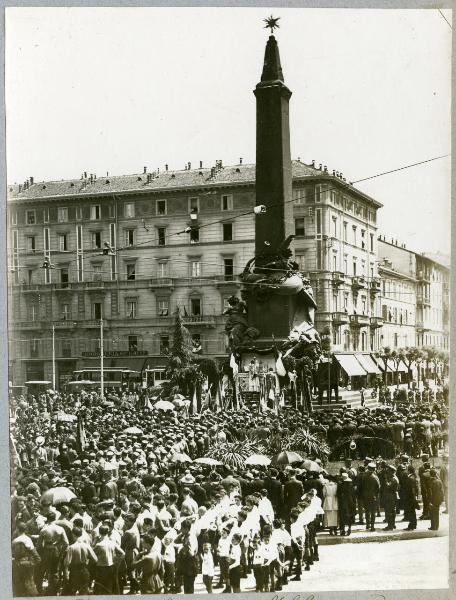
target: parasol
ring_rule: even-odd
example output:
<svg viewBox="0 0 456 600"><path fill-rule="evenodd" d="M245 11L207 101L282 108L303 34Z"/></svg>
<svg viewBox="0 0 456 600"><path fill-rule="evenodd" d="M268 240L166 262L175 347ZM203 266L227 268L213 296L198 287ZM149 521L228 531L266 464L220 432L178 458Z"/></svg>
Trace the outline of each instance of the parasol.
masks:
<svg viewBox="0 0 456 600"><path fill-rule="evenodd" d="M271 461L271 459L264 455L260 454L253 454L245 460L245 465L266 466L270 465Z"/></svg>
<svg viewBox="0 0 456 600"><path fill-rule="evenodd" d="M175 395L174 393L173 399L176 400L184 400L187 398L181 394L177 393Z"/></svg>
<svg viewBox="0 0 456 600"><path fill-rule="evenodd" d="M77 416L72 414L64 413L57 413L56 418L57 421L62 422L72 422L77 421Z"/></svg>
<svg viewBox="0 0 456 600"><path fill-rule="evenodd" d="M281 452L280 452L273 457L271 461L273 465L288 465L295 464L303 462L303 458L295 452L286 450Z"/></svg>
<svg viewBox="0 0 456 600"><path fill-rule="evenodd" d="M175 463L189 463L193 462L192 460L187 454L183 453L177 453L170 457L170 462Z"/></svg>
<svg viewBox="0 0 456 600"><path fill-rule="evenodd" d="M303 468L307 470L308 471L316 472L318 473L322 471L323 470L321 466L317 462L307 459L303 461Z"/></svg>
<svg viewBox="0 0 456 600"><path fill-rule="evenodd" d="M159 400L154 406L155 409L160 410L166 411L170 410L174 410L174 406L171 402L164 400Z"/></svg>
<svg viewBox="0 0 456 600"><path fill-rule="evenodd" d="M139 427L133 426L131 426L124 429L123 433L130 434L139 435L143 433L143 432Z"/></svg>
<svg viewBox="0 0 456 600"><path fill-rule="evenodd" d="M43 493L41 497L41 502L52 502L52 505L56 505L62 503L66 503L70 502L74 498L76 498L76 496L69 488L65 487L56 487L48 490Z"/></svg>
<svg viewBox="0 0 456 600"><path fill-rule="evenodd" d="M222 465L223 463L213 458L209 457L202 457L195 459L195 463L207 465L211 466L215 466Z"/></svg>

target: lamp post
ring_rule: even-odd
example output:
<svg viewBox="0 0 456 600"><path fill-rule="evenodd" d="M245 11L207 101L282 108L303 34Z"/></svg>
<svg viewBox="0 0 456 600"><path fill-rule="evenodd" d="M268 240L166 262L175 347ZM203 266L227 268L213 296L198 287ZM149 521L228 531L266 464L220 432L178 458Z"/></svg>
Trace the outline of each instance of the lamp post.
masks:
<svg viewBox="0 0 456 600"><path fill-rule="evenodd" d="M55 348L55 326L53 323L52 328L52 388L55 392L56 386L56 369Z"/></svg>
<svg viewBox="0 0 456 600"><path fill-rule="evenodd" d="M100 397L103 398L104 396L104 357L103 326L103 319L100 319Z"/></svg>

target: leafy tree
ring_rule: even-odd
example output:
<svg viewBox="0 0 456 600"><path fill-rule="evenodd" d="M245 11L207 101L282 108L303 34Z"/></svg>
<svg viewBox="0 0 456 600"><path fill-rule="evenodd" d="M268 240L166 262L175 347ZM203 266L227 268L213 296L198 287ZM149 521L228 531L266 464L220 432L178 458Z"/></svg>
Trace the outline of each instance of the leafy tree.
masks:
<svg viewBox="0 0 456 600"><path fill-rule="evenodd" d="M218 442L211 446L206 456L218 460L224 464L236 470L244 468L246 459L253 454L259 453L260 448L252 442L243 440L245 441L223 442Z"/></svg>
<svg viewBox="0 0 456 600"><path fill-rule="evenodd" d="M382 371L383 375L383 382L386 387L387 381L387 377L388 359L391 358L391 348L387 346L380 351L376 354L383 362L383 369L381 363L379 363L380 370Z"/></svg>
<svg viewBox="0 0 456 600"><path fill-rule="evenodd" d="M411 371L413 364L417 364L418 382L419 384L419 365L422 359L422 353L420 349L416 347L408 347L401 350L401 358L408 370L408 388L410 388L412 377Z"/></svg>
<svg viewBox="0 0 456 600"><path fill-rule="evenodd" d="M201 407L201 385L204 377L192 351L192 342L190 333L183 324L179 309L176 309L174 325L173 340L166 369L166 375L169 380L167 386L169 393L174 393L179 392L192 401L195 390L197 394L197 410L199 411Z"/></svg>

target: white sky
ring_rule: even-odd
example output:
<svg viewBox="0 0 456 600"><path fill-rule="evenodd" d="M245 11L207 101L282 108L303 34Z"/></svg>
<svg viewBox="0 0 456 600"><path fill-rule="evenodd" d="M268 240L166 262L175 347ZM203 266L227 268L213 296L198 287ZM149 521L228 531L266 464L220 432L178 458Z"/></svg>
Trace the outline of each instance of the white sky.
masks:
<svg viewBox="0 0 456 600"><path fill-rule="evenodd" d="M36 180L76 178L83 172L114 175L141 172L145 164L152 170L158 167L183 168L185 163L212 165L220 158L226 164L255 161L255 99L252 92L260 77L267 33L261 20L272 11L268 8L6 8L6 82L8 183L21 182L33 175ZM285 80L293 93L290 106L291 155L308 163L313 159L341 172L351 181L450 152L451 29L437 10L280 9L271 12L281 17L278 39ZM380 214L380 231L416 250L450 252L450 157L358 185L385 205ZM445 17L451 22L451 10L444 10Z"/></svg>

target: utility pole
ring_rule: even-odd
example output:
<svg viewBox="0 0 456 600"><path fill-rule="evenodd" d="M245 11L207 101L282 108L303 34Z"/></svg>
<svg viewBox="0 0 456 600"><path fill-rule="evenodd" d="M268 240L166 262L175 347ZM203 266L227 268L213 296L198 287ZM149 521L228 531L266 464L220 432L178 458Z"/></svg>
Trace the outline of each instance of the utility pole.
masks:
<svg viewBox="0 0 456 600"><path fill-rule="evenodd" d="M56 371L55 350L55 326L53 323L52 328L52 388L55 392L56 386Z"/></svg>
<svg viewBox="0 0 456 600"><path fill-rule="evenodd" d="M103 319L100 319L100 395L102 399L104 396L104 353L103 330Z"/></svg>

